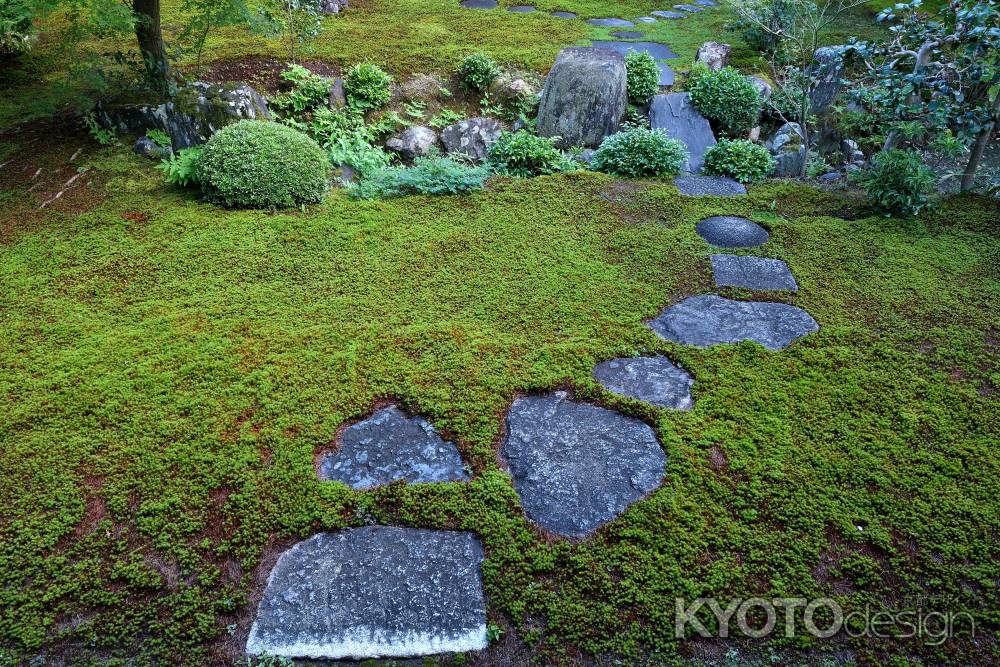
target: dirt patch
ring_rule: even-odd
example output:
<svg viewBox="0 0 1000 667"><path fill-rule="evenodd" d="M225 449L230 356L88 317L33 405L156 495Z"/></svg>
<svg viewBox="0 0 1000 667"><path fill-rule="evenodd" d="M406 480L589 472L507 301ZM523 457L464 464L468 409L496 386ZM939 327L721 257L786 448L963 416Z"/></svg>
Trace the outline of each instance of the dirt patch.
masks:
<svg viewBox="0 0 1000 667"><path fill-rule="evenodd" d="M288 66L287 61L279 59L260 57L217 61L205 66L198 72L192 68L187 71L189 75L194 76L199 80L217 84L236 82L246 83L263 94L272 94L287 89L287 83L280 75ZM340 77L341 67L326 62L313 60L299 63L312 72L328 78Z"/></svg>
<svg viewBox="0 0 1000 667"><path fill-rule="evenodd" d="M716 470L721 471L728 470L729 466L729 461L725 454L719 445L715 444L709 451L709 464Z"/></svg>

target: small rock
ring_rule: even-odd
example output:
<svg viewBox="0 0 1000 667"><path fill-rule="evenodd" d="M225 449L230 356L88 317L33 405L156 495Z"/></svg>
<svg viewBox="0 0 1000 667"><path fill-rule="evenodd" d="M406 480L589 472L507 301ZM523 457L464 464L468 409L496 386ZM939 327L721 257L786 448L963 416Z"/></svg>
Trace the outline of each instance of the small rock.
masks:
<svg viewBox="0 0 1000 667"><path fill-rule="evenodd" d="M447 127L442 131L441 138L447 152L452 153L460 153L478 161L486 160L490 146L500 137L502 130L500 122L492 118L474 118L464 120Z"/></svg>
<svg viewBox="0 0 1000 667"><path fill-rule="evenodd" d="M588 166L590 165L593 159L595 152L593 149L585 149L574 155L573 154L573 159L577 162L583 165Z"/></svg>
<svg viewBox="0 0 1000 667"><path fill-rule="evenodd" d="M711 41L707 41L698 50L696 56L696 61L704 63L710 70L719 70L729 65L732 48L730 45Z"/></svg>
<svg viewBox="0 0 1000 667"><path fill-rule="evenodd" d="M509 107L533 107L537 104L540 82L537 76L532 73L517 71L509 71L501 74L490 84L489 91L490 99Z"/></svg>
<svg viewBox="0 0 1000 667"><path fill-rule="evenodd" d="M338 14L349 7L349 0L319 0L318 7L319 14Z"/></svg>
<svg viewBox="0 0 1000 667"><path fill-rule="evenodd" d="M842 178L841 172L837 171L833 171L820 175L817 180L824 183L832 183L837 181Z"/></svg>
<svg viewBox="0 0 1000 667"><path fill-rule="evenodd" d="M437 143L438 138L436 133L430 128L422 126L414 126L409 128L400 135L389 139L386 143L387 149L398 154L405 160L412 160L417 157L422 157L428 155Z"/></svg>
<svg viewBox="0 0 1000 667"><path fill-rule="evenodd" d="M146 136L141 136L135 143L133 147L133 153L152 160L161 160L171 156L171 150L156 144L153 140Z"/></svg>
<svg viewBox="0 0 1000 667"><path fill-rule="evenodd" d="M329 98L329 106L331 110L338 110L347 106L347 99L343 79L339 78L335 78L332 83Z"/></svg>
<svg viewBox="0 0 1000 667"><path fill-rule="evenodd" d="M747 77L757 91L762 102L765 102L770 99L773 91L771 85L759 76L754 75Z"/></svg>
<svg viewBox="0 0 1000 667"><path fill-rule="evenodd" d="M805 161L807 149L804 143L804 137L800 126L792 121L781 126L769 142L770 149L776 164L774 172L775 177L799 177L802 171L802 167Z"/></svg>

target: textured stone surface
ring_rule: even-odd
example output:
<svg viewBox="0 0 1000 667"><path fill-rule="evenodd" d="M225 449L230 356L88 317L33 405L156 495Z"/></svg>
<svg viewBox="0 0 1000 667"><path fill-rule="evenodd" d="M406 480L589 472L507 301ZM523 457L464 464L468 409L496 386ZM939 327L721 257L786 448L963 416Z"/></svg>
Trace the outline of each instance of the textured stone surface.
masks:
<svg viewBox="0 0 1000 667"><path fill-rule="evenodd" d="M345 429L340 438L340 450L326 455L320 463L319 474L321 479L344 482L353 488L366 488L399 480L411 482L444 482L469 480L469 475L464 469L461 456L454 443L443 440L429 423L419 416L408 417L397 407L391 406L378 411L370 417Z"/></svg>
<svg viewBox="0 0 1000 667"><path fill-rule="evenodd" d="M816 50L813 68L815 75L819 80L810 94L811 108L811 113L822 114L827 111L843 87L841 81L844 69L841 51L845 47L839 46L825 46Z"/></svg>
<svg viewBox="0 0 1000 667"><path fill-rule="evenodd" d="M629 506L659 486L665 472L665 456L653 430L642 421L590 404L570 400L563 391L545 395L522 397L514 401L506 418L507 433L502 446L502 452L527 515L546 529L565 536L585 536L619 515Z"/></svg>
<svg viewBox="0 0 1000 667"><path fill-rule="evenodd" d="M630 51L638 51L647 53L656 60L660 60L673 59L679 56L671 50L669 46L658 42L644 41L631 41L627 42L615 41L606 41L598 40L591 43L596 48L613 50L624 56Z"/></svg>
<svg viewBox="0 0 1000 667"><path fill-rule="evenodd" d="M573 19L577 17L576 13L567 11L551 11L551 16L558 18L569 19Z"/></svg>
<svg viewBox="0 0 1000 667"><path fill-rule="evenodd" d="M806 148L803 137L803 133L800 125L793 122L786 122L777 131L768 143L772 154L775 160L774 177L799 177L806 157Z"/></svg>
<svg viewBox="0 0 1000 667"><path fill-rule="evenodd" d="M673 6L673 8L687 12L696 13L704 11L704 8L699 6L688 4L678 4Z"/></svg>
<svg viewBox="0 0 1000 667"><path fill-rule="evenodd" d="M665 339L699 347L746 341L754 341L771 350L780 350L799 338L818 330L818 325L810 315L798 307L779 303L734 301L714 295L702 295L689 298L664 310L660 315L649 323L651 329Z"/></svg>
<svg viewBox="0 0 1000 667"><path fill-rule="evenodd" d="M518 5L514 6L508 7L507 11L515 13L532 13L536 11L535 7L531 5Z"/></svg>
<svg viewBox="0 0 1000 667"><path fill-rule="evenodd" d="M673 20L686 18L688 14L680 12L676 12L668 10L659 10L651 12L651 15L659 18L666 19L673 19Z"/></svg>
<svg viewBox="0 0 1000 667"><path fill-rule="evenodd" d="M537 119L537 133L544 137L560 137L559 146L566 149L573 146L598 147L604 138L618 131L627 107L626 73L623 55L614 51L590 47L574 47L561 50L547 77L542 91Z"/></svg>
<svg viewBox="0 0 1000 667"><path fill-rule="evenodd" d="M727 177L717 176L682 175L675 178L674 183L682 195L690 196L745 196L747 192L746 188L736 180Z"/></svg>
<svg viewBox="0 0 1000 667"><path fill-rule="evenodd" d="M611 36L617 39L641 39L644 35L644 33L637 31L616 31L611 33Z"/></svg>
<svg viewBox="0 0 1000 667"><path fill-rule="evenodd" d="M703 167L705 151L716 143L710 124L690 102L688 93L673 93L654 96L649 111L650 125L653 129L662 129L670 136L683 142L687 148L689 155L683 169L689 172L697 172Z"/></svg>
<svg viewBox="0 0 1000 667"><path fill-rule="evenodd" d="M334 110L338 110L346 107L347 103L346 93L343 78L335 78L332 82L328 100L330 109Z"/></svg>
<svg viewBox="0 0 1000 667"><path fill-rule="evenodd" d="M729 65L732 48L729 44L725 44L712 41L709 41L702 44L699 48L696 54L696 61L704 63L710 70L719 70Z"/></svg>
<svg viewBox="0 0 1000 667"><path fill-rule="evenodd" d="M498 4L496 0L461 0L460 6L467 9L492 9L496 8Z"/></svg>
<svg viewBox="0 0 1000 667"><path fill-rule="evenodd" d="M489 148L500 136L502 129L500 122L492 118L474 118L464 120L447 127L442 131L441 140L447 152L452 153L459 153L479 161L484 160L487 156Z"/></svg>
<svg viewBox="0 0 1000 667"><path fill-rule="evenodd" d="M745 218L736 216L713 216L700 221L696 226L696 231L702 238L713 246L725 248L749 248L761 246L769 240L769 232L761 226L754 222Z"/></svg>
<svg viewBox="0 0 1000 667"><path fill-rule="evenodd" d="M487 646L485 609L480 568L483 557L481 542L471 533L374 526L318 534L285 551L272 571L246 646L247 654L322 659L401 657L478 650Z"/></svg>
<svg viewBox="0 0 1000 667"><path fill-rule="evenodd" d="M430 128L422 126L415 126L409 128L399 135L390 139L386 143L386 149L399 154L405 161L428 155L437 143L438 139L437 133Z"/></svg>
<svg viewBox="0 0 1000 667"><path fill-rule="evenodd" d="M631 21L619 18L597 18L593 19L588 19L587 22L592 25L603 27L612 27L616 28L629 27L634 27L635 24Z"/></svg>
<svg viewBox="0 0 1000 667"><path fill-rule="evenodd" d="M651 16L643 16L636 19L637 22L646 23L656 23L657 19Z"/></svg>
<svg viewBox="0 0 1000 667"><path fill-rule="evenodd" d="M777 259L719 254L713 254L711 259L716 287L740 287L755 290L772 290L797 291L797 284L786 262Z"/></svg>
<svg viewBox="0 0 1000 667"><path fill-rule="evenodd" d="M692 4L698 5L704 7L714 7L718 6L718 2L714 0L693 0Z"/></svg>
<svg viewBox="0 0 1000 667"><path fill-rule="evenodd" d="M660 61L657 65L659 72L658 86L665 87L673 86L675 79L675 75L673 70L669 65L664 62Z"/></svg>
<svg viewBox="0 0 1000 667"><path fill-rule="evenodd" d="M319 14L338 14L349 7L349 0L319 0L318 7Z"/></svg>
<svg viewBox="0 0 1000 667"><path fill-rule="evenodd" d="M171 152L170 148L160 146L147 136L142 136L137 139L133 146L133 152L138 155L153 160L161 160L170 156Z"/></svg>
<svg viewBox="0 0 1000 667"><path fill-rule="evenodd" d="M681 410L689 410L693 405L690 391L693 384L693 378L685 371L663 356L623 358L606 361L599 364L593 369L593 376L602 386L614 393L638 399L659 407Z"/></svg>

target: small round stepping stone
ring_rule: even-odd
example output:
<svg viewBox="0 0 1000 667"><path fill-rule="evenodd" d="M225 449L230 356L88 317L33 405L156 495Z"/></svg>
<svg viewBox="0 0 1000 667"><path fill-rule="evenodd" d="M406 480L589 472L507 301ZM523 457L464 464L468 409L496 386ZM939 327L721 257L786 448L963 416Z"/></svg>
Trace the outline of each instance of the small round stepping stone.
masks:
<svg viewBox="0 0 1000 667"><path fill-rule="evenodd" d="M536 7L529 5L519 5L515 6L507 7L507 11L515 13L532 13L536 11Z"/></svg>
<svg viewBox="0 0 1000 667"><path fill-rule="evenodd" d="M640 420L594 405L570 400L565 392L554 392L546 395L521 397L513 402L506 419L506 435L501 449L527 516L548 530L561 535L578 537L587 535L618 516L630 505L658 487L665 473L665 455L652 428Z"/></svg>
<svg viewBox="0 0 1000 667"><path fill-rule="evenodd" d="M321 533L295 545L281 555L271 573L246 645L247 654L330 660L408 657L479 650L487 646L487 627L481 573L483 550L479 539L472 533L375 526Z"/></svg>
<svg viewBox="0 0 1000 667"><path fill-rule="evenodd" d="M496 0L461 0L460 6L467 9L495 9L498 5Z"/></svg>
<svg viewBox="0 0 1000 667"><path fill-rule="evenodd" d="M818 330L818 325L810 315L798 307L780 303L735 301L715 295L702 295L692 297L667 308L656 318L649 323L650 328L664 339L698 347L709 347L713 345L755 341L770 350L780 350L799 338Z"/></svg>
<svg viewBox="0 0 1000 667"><path fill-rule="evenodd" d="M686 12L695 13L704 11L704 8L695 5L685 4L680 4L674 5L674 9L678 9Z"/></svg>
<svg viewBox="0 0 1000 667"><path fill-rule="evenodd" d="M777 259L719 254L713 254L711 259L716 287L739 287L755 290L780 290L798 292L797 284L786 262Z"/></svg>
<svg viewBox="0 0 1000 667"><path fill-rule="evenodd" d="M470 477L464 468L460 453L454 443L443 440L426 420L418 416L408 417L397 406L390 406L376 412L372 416L345 429L340 438L340 450L326 455L319 464L319 479L343 482L356 489L367 488L400 480L416 483L467 481Z"/></svg>
<svg viewBox="0 0 1000 667"><path fill-rule="evenodd" d="M614 393L644 401L658 407L680 410L689 410L694 406L690 391L694 381L687 372L662 355L652 357L620 358L599 363L593 370L593 376L603 387Z"/></svg>
<svg viewBox="0 0 1000 667"><path fill-rule="evenodd" d="M761 226L754 222L745 218L736 216L714 216L700 221L696 226L696 231L705 241L714 246L724 248L751 248L761 246L769 240L769 232Z"/></svg>
<svg viewBox="0 0 1000 667"><path fill-rule="evenodd" d="M646 23L656 23L657 19L651 16L644 16L636 19L637 22Z"/></svg>
<svg viewBox="0 0 1000 667"><path fill-rule="evenodd" d="M597 18L595 19L588 19L587 22L592 25L603 27L622 28L629 27L633 27L636 25L631 21L618 18Z"/></svg>
<svg viewBox="0 0 1000 667"><path fill-rule="evenodd" d="M747 196L747 190L743 185L731 178L720 176L683 175L675 177L674 184L683 195L690 196Z"/></svg>
<svg viewBox="0 0 1000 667"><path fill-rule="evenodd" d="M577 17L577 14L572 12L566 11L553 11L550 15L557 18L568 19L573 19Z"/></svg>
<svg viewBox="0 0 1000 667"><path fill-rule="evenodd" d="M617 39L639 39L643 37L644 33L637 31L617 31L610 34Z"/></svg>
<svg viewBox="0 0 1000 667"><path fill-rule="evenodd" d="M671 11L667 10L651 11L651 15L659 18L666 19L681 19L685 18L689 15L685 13Z"/></svg>
<svg viewBox="0 0 1000 667"><path fill-rule="evenodd" d="M646 52L656 60L661 60L677 58L679 55L672 51L668 45L662 43L647 41L631 41L627 42L617 41L607 41L597 40L592 42L593 47L608 49L615 51L625 56L630 51Z"/></svg>

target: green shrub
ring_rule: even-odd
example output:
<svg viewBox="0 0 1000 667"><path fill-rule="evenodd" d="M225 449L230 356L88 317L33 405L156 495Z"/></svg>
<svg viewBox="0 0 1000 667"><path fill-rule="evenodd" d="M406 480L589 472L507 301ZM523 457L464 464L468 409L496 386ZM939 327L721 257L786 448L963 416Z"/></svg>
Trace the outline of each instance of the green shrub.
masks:
<svg viewBox="0 0 1000 667"><path fill-rule="evenodd" d="M363 116L349 108L335 111L325 107L316 110L309 124L305 126L305 131L322 146L326 147L335 142L338 138L346 136L361 135L369 142L373 140L371 133L365 125Z"/></svg>
<svg viewBox="0 0 1000 667"><path fill-rule="evenodd" d="M769 152L765 147L744 139L732 140L723 138L707 150L704 156L704 171L712 175L729 176L742 183L753 183L762 180L768 176L774 168L775 162Z"/></svg>
<svg viewBox="0 0 1000 667"><path fill-rule="evenodd" d="M458 74L462 85L466 90L483 93L501 73L499 65L488 55L481 53L475 53L464 58L458 69Z"/></svg>
<svg viewBox="0 0 1000 667"><path fill-rule="evenodd" d="M555 138L541 138L522 129L517 132L505 133L490 147L488 163L494 171L500 174L518 177L530 177L574 170L579 167L559 151L554 145Z"/></svg>
<svg viewBox="0 0 1000 667"><path fill-rule="evenodd" d="M287 92L276 95L269 100L270 107L284 115L288 115L297 118L304 114L327 104L332 83L329 79L313 73L301 65L291 63L281 75L283 79L291 84L291 90Z"/></svg>
<svg viewBox="0 0 1000 667"><path fill-rule="evenodd" d="M34 33L33 14L28 2L24 0L3 0L0 4L0 55L12 55L22 53L28 50Z"/></svg>
<svg viewBox="0 0 1000 667"><path fill-rule="evenodd" d="M796 20L797 8L794 0L750 0L741 6L747 15L737 19L731 27L741 35L749 47L756 51L768 54L776 53L781 40L776 36L783 31L787 33Z"/></svg>
<svg viewBox="0 0 1000 667"><path fill-rule="evenodd" d="M226 206L254 208L279 208L305 205L321 201L327 190L330 165L327 156L316 142L303 133L278 123L245 120L225 127L216 133L206 144L198 162L197 177L207 200Z"/></svg>
<svg viewBox="0 0 1000 667"><path fill-rule="evenodd" d="M349 104L356 109L363 111L382 107L388 102L391 96L392 77L377 65L369 62L363 62L355 65L349 70L345 78L344 87Z"/></svg>
<svg viewBox="0 0 1000 667"><path fill-rule="evenodd" d="M165 179L168 184L186 188L199 184L198 165L204 146L194 146L179 151L162 160L156 167L165 174Z"/></svg>
<svg viewBox="0 0 1000 667"><path fill-rule="evenodd" d="M856 179L865 190L870 200L885 214L916 215L927 205L934 185L934 177L932 172L924 163L918 151L894 149L877 153L868 166Z"/></svg>
<svg viewBox="0 0 1000 667"><path fill-rule="evenodd" d="M414 194L443 195L461 194L481 190L489 174L489 169L485 166L470 167L446 157L422 157L415 160L413 166L408 168L397 167L378 170L369 175L350 191L352 196L362 199L381 199Z"/></svg>
<svg viewBox="0 0 1000 667"><path fill-rule="evenodd" d="M756 124L761 108L761 102L758 92L748 78L732 67L727 67L714 71L710 70L702 63L696 63L688 77L687 88L692 104L708 119L714 121L725 134L735 137L746 134Z"/></svg>
<svg viewBox="0 0 1000 667"><path fill-rule="evenodd" d="M326 145L331 164L337 167L346 165L352 169L359 177L364 178L389 166L392 161L392 156L387 153L380 147L372 145L365 134L359 133L339 135Z"/></svg>
<svg viewBox="0 0 1000 667"><path fill-rule="evenodd" d="M678 140L669 137L661 130L652 130L641 127L634 127L605 138L594 154L591 165L594 170L621 176L632 177L675 175L681 171L688 157L688 153L684 144Z"/></svg>
<svg viewBox="0 0 1000 667"><path fill-rule="evenodd" d="M627 91L629 100L632 104L645 105L659 90L659 79L660 75L659 68L654 58L646 52L630 50L627 54L625 60L627 75Z"/></svg>

